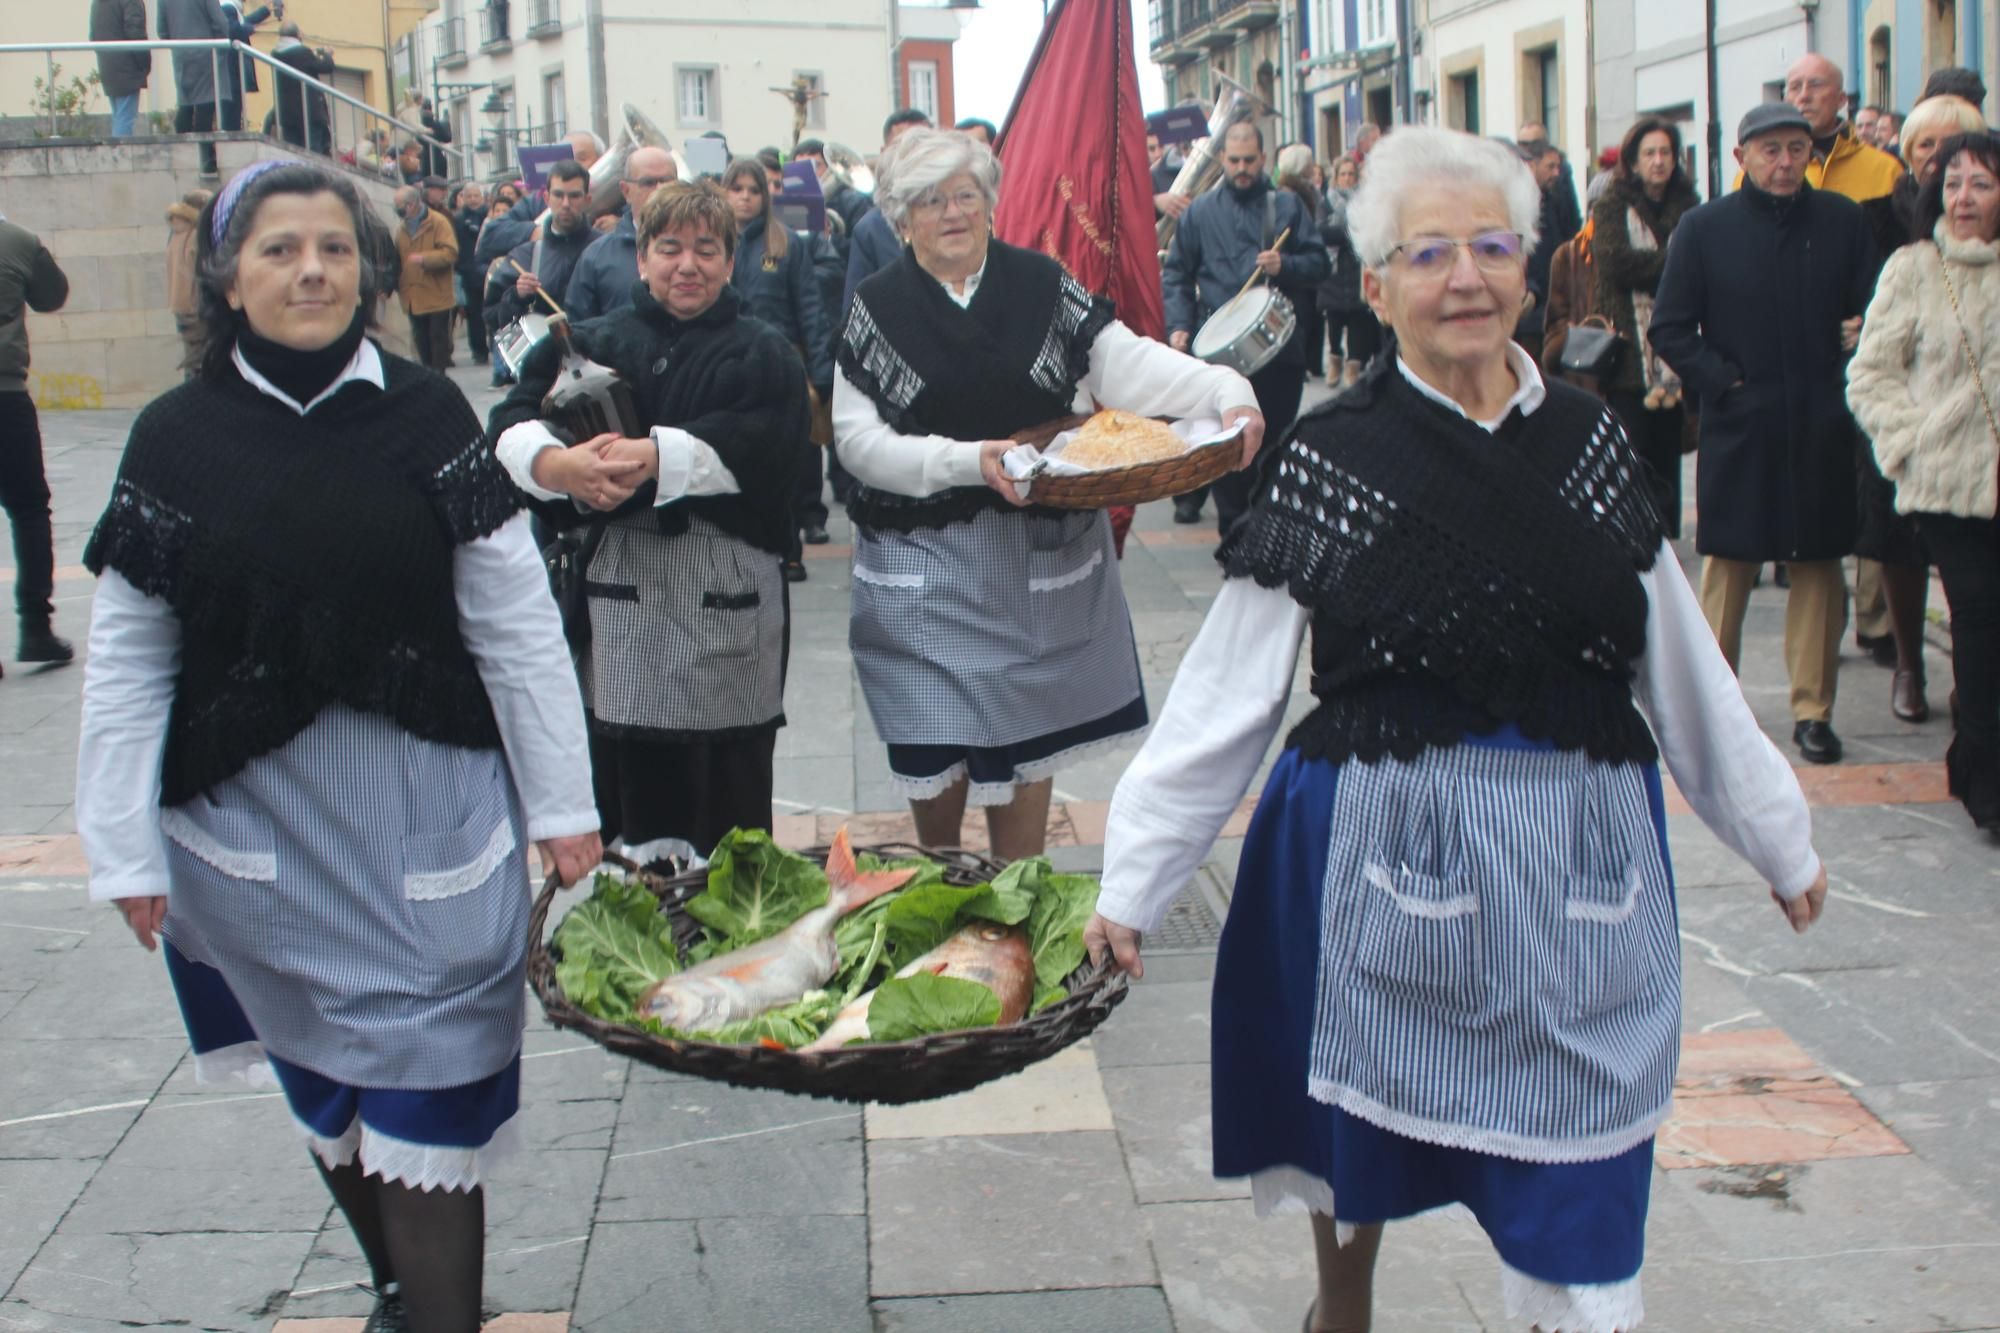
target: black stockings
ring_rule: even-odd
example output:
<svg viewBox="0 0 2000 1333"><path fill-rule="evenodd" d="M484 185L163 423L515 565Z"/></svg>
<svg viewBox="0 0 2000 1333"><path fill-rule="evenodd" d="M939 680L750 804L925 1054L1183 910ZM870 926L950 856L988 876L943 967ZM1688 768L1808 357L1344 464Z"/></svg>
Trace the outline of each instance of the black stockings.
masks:
<svg viewBox="0 0 2000 1333"><path fill-rule="evenodd" d="M365 1176L358 1162L331 1169L314 1158L322 1177L353 1231L379 1293L397 1287L413 1333L477 1333L481 1320L484 1220L483 1191L418 1190Z"/></svg>

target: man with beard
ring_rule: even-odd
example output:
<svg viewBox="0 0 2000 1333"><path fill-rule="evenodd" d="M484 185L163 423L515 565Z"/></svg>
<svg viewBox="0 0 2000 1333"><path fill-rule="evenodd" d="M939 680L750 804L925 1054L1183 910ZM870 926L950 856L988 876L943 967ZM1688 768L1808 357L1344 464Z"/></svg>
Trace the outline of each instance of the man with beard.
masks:
<svg viewBox="0 0 2000 1333"><path fill-rule="evenodd" d="M1264 173L1265 152L1261 131L1252 123L1238 123L1225 132L1222 155L1227 187L1206 193L1191 204L1181 218L1163 272L1166 322L1171 347L1184 352L1203 323L1242 289L1254 270L1284 293L1307 293L1330 276L1332 266L1317 231L1297 194L1275 189ZM1276 448L1290 429L1300 403L1306 369L1303 331L1300 327L1271 363L1249 378L1266 422L1265 449ZM1231 473L1213 485L1219 530L1226 533L1246 508L1257 466ZM1207 487L1175 499L1175 522L1198 522Z"/></svg>
<svg viewBox="0 0 2000 1333"><path fill-rule="evenodd" d="M495 265L496 273L489 280L489 300L500 328L531 311L552 315L554 309L538 293L543 293L558 306L564 306L571 280L585 249L599 237L587 221L590 186L587 171L575 159L565 159L550 168L546 196L550 216L536 233L507 253L508 263ZM495 280L506 284L493 301Z"/></svg>

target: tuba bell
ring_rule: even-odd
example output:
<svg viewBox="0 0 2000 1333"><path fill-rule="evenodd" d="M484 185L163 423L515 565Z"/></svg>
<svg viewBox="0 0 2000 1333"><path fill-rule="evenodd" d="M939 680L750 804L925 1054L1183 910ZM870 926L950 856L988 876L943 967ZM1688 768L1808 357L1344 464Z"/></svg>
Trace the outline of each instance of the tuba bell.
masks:
<svg viewBox="0 0 2000 1333"><path fill-rule="evenodd" d="M1248 90L1219 72L1216 77L1221 86L1208 122L1208 136L1190 143L1183 165L1170 191L1192 200L1213 187L1221 179L1223 172L1220 156L1222 136L1235 124L1251 121L1269 112ZM1178 226L1178 219L1170 215L1161 217L1156 226L1158 250L1164 259Z"/></svg>
<svg viewBox="0 0 2000 1333"><path fill-rule="evenodd" d="M589 170L591 219L616 213L624 206L620 186L629 157L636 148L649 146L672 150L670 142L654 121L634 104L624 102L620 109L620 123L607 150Z"/></svg>

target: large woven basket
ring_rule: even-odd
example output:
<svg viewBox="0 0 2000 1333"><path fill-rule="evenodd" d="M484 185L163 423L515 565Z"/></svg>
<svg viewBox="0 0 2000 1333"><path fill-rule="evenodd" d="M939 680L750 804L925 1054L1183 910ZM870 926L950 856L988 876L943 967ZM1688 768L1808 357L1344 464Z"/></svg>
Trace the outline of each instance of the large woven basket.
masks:
<svg viewBox="0 0 2000 1333"><path fill-rule="evenodd" d="M1094 967L1087 959L1068 980L1069 997L1015 1024L814 1053L665 1039L644 1030L595 1018L569 1001L556 980L556 956L544 939L547 917L559 887L552 875L535 902L530 924L529 981L552 1024L580 1033L613 1052L670 1071L746 1087L775 1090L851 1102L908 1103L955 1094L1019 1070L1059 1052L1092 1032L1127 995L1127 979L1108 962ZM700 925L685 913L686 901L706 890L707 871L699 870L668 877L638 872L638 880L657 896L683 949L700 936ZM967 851L924 849L903 843L855 847L887 860L922 855L944 863L946 882L967 886L989 881L1005 867L992 859ZM803 854L823 862L827 849L820 846Z"/></svg>
<svg viewBox="0 0 2000 1333"><path fill-rule="evenodd" d="M1040 475L1033 479L1029 497L1032 503L1060 508L1088 509L1137 504L1183 494L1218 480L1236 467L1241 458L1241 440L1233 438L1190 450L1178 457L1070 476ZM1043 449L1060 433L1079 427L1090 418L1076 415L1049 422L1014 434L1012 439Z"/></svg>

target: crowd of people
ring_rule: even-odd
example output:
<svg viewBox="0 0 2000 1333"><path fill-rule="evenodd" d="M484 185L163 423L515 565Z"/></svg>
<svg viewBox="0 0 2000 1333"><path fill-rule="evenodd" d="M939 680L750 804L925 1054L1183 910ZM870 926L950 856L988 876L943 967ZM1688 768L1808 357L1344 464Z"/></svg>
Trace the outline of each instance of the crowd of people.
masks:
<svg viewBox="0 0 2000 1333"><path fill-rule="evenodd" d="M1893 672L1893 712L1923 720L1923 587L1940 569L1955 631L1950 786L1980 828L2000 830L2000 341L2000 149L1964 71L1940 71L1884 153L1845 116L1840 70L1810 55L1735 128L1736 188L1700 203L1675 123L1640 117L1585 196L1541 125L1503 141L1414 126L1365 131L1332 162L1237 123L1215 145L1223 180L1190 200L1154 143L1154 207L1176 225L1162 267L1166 341L1142 337L1052 258L994 236L1006 185L984 121L942 130L911 109L888 118L871 196L803 140L826 207L821 230L794 230L780 210L785 162L771 149L691 181L663 148L627 152L611 206L591 202L602 142L579 131L541 184L453 182L412 142L388 218L332 163L264 161L170 208L169 277L189 378L141 412L84 561L98 576L85 677L76 818L98 897L165 957L203 1077L272 1071L374 1276L377 1330L467 1333L478 1326L485 1179L518 1111L527 844L569 885L615 847L645 865L706 854L729 829L769 829L803 544L827 541L827 484L854 528L848 642L891 778L925 846L958 846L973 808L1003 860L1043 852L1055 773L1152 727L1111 802L1092 957L1128 972L1248 788L1284 716L1303 651L1315 706L1285 737L1247 835L1215 979L1214 1170L1250 1180L1257 1210L1310 1210L1320 1279L1308 1333L1367 1328L1383 1222L1460 1202L1495 1240L1511 1313L1546 1330L1636 1328L1654 1135L1670 1104L1680 1027L1680 969L1661 765L1701 820L1759 873L1791 929L1818 919L1827 887L1800 784L1737 686L1746 603L1764 568L1783 569L1793 742L1808 763L1841 758L1831 716L1856 554L1855 631ZM1241 427L1239 467L1214 486L1223 582L1154 721L1106 512L1045 507L1006 464L1016 432L1098 406ZM69 660L53 629L45 483L18 319L0 331L0 399L24 661ZM1204 323L1259 276L1294 302L1299 327L1251 376L1188 354ZM581 435L545 405L572 351L615 371L638 419ZM30 233L0 222L0 305L60 306L62 271ZM448 378L458 330L509 393L482 424ZM1676 556L1686 453L1696 454L1698 591ZM391 356L372 334L399 301L418 360ZM537 533L567 550L573 571L553 596ZM529 313L558 317L561 335L520 342ZM1308 376L1339 391L1300 416ZM1200 521L1201 492L1175 499L1175 521Z"/></svg>

